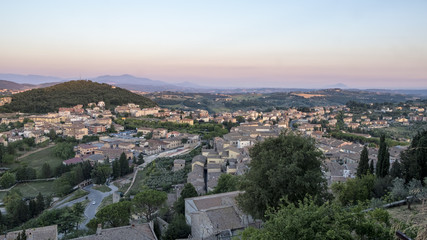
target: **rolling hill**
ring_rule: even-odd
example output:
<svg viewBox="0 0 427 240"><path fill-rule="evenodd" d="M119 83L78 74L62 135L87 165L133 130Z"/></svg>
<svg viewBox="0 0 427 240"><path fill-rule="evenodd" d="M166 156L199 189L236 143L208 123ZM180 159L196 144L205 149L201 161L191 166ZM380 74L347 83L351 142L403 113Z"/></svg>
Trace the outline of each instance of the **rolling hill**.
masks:
<svg viewBox="0 0 427 240"><path fill-rule="evenodd" d="M151 100L140 95L135 94L127 90L106 84L95 83L95 82L84 80L79 80L77 81L71 81L44 88L33 89L25 92L16 94L12 96L12 102L4 106L0 107L0 112L14 112L39 113L55 112L60 107L70 107L79 104L87 105L88 103L101 101L105 101L107 109L120 105L130 103L138 104L142 107L149 107L156 106L156 103Z"/></svg>

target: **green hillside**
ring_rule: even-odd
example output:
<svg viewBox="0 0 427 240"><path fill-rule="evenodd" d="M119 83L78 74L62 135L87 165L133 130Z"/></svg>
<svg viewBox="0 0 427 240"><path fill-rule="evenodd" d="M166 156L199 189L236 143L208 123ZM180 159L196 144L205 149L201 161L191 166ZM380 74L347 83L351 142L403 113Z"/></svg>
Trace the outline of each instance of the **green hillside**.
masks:
<svg viewBox="0 0 427 240"><path fill-rule="evenodd" d="M13 95L11 103L4 106L0 107L0 112L11 112L40 113L54 112L58 110L59 107L70 107L79 104L87 105L88 103L102 101L106 102L106 107L109 108L124 104L131 103L139 104L142 107L151 107L156 106L156 103L149 99L118 87L114 88L110 85L106 84L100 84L95 82L84 80L79 80L77 81L71 81L44 88L36 89Z"/></svg>

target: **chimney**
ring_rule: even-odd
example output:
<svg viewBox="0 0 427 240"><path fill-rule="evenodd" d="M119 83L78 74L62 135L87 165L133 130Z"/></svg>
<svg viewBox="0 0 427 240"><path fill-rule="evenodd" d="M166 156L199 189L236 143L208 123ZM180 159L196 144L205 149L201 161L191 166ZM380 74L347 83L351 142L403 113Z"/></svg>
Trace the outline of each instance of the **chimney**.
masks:
<svg viewBox="0 0 427 240"><path fill-rule="evenodd" d="M98 224L97 231L96 230L96 235L101 235L102 229L102 224Z"/></svg>

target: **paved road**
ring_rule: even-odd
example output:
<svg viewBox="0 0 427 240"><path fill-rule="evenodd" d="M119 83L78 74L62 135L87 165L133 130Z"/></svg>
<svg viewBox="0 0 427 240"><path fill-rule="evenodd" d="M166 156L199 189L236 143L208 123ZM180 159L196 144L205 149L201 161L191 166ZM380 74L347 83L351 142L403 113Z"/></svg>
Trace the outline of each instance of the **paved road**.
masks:
<svg viewBox="0 0 427 240"><path fill-rule="evenodd" d="M71 196L66 198L57 204L55 204L53 208L57 208L70 207L76 203L81 202L82 202L86 200L86 196L90 202L89 203L86 207L84 212L85 220L79 225L79 229L87 229L86 225L90 220L94 218L97 211L98 206L99 206L104 198L110 195L114 192L118 190L118 188L112 184L108 185L111 189L110 193L109 191L104 193L93 189L93 185L85 186L84 190L89 192L89 194L85 196L66 203L62 203L65 201L71 197ZM92 203L95 201L95 204Z"/></svg>
<svg viewBox="0 0 427 240"><path fill-rule="evenodd" d="M84 213L86 219L79 225L79 229L86 229L86 225L90 220L94 218L97 211L98 206L99 206L104 198L110 195L114 192L118 190L118 189L114 184L110 184L109 187L111 188L111 192L105 192L105 193L92 189L92 185L90 185L84 188L84 190L88 190L89 191L89 195L87 195L90 202L87 206ZM93 201L95 201L95 204L93 204Z"/></svg>

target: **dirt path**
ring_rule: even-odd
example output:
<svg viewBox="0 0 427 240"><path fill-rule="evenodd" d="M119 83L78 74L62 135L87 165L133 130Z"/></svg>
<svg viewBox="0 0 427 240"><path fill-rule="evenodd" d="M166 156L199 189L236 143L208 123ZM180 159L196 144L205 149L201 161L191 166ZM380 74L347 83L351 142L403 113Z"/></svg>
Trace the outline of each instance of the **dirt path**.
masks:
<svg viewBox="0 0 427 240"><path fill-rule="evenodd" d="M36 153L40 151L44 150L53 146L55 145L53 143L49 143L49 145L45 147L37 149L33 151L29 152L26 153L21 156L20 156L16 159L19 160L30 155L34 153Z"/></svg>

